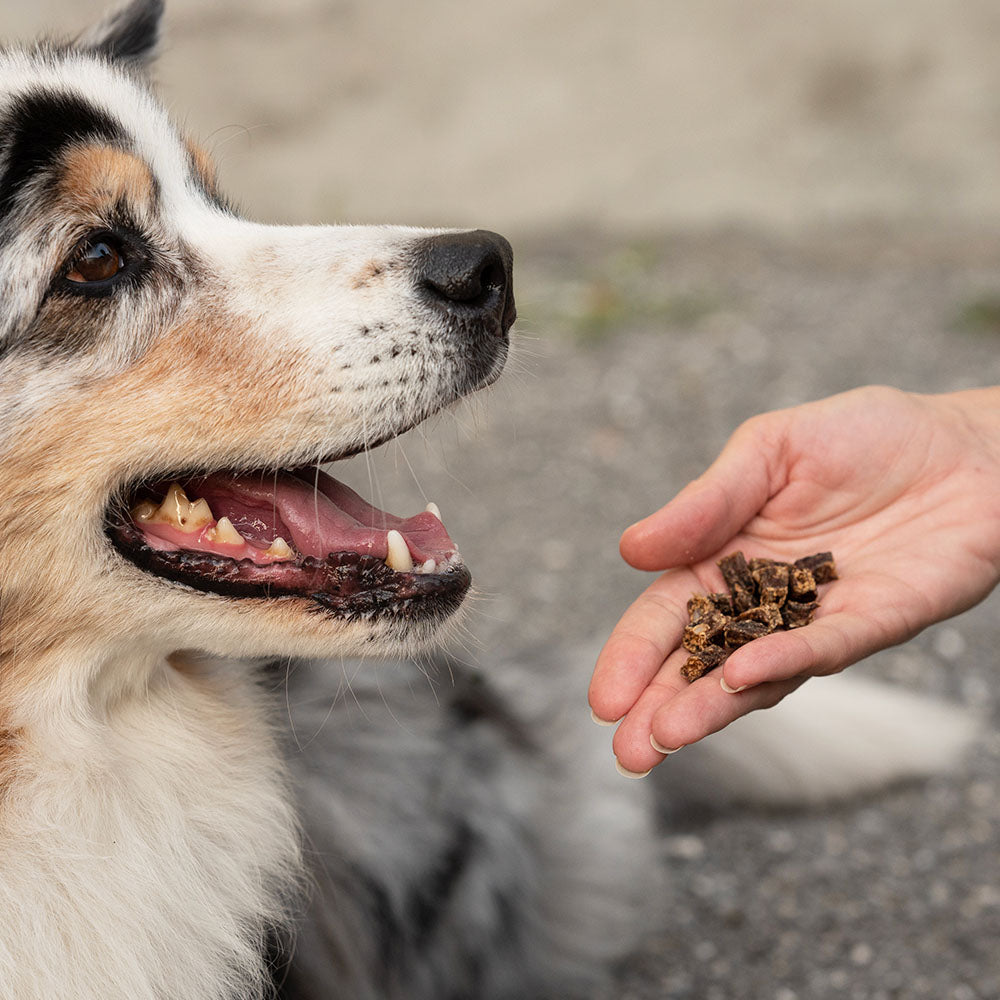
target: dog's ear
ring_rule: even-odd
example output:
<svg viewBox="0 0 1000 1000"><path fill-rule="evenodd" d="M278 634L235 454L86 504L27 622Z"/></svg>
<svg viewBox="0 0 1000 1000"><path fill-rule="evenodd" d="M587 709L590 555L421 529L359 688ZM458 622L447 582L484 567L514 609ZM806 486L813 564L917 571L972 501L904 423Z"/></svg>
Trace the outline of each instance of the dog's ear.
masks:
<svg viewBox="0 0 1000 1000"><path fill-rule="evenodd" d="M132 0L128 4L108 14L96 25L77 38L74 48L102 55L114 61L121 62L139 68L145 67L153 60L160 37L160 27L164 6L163 0Z"/></svg>

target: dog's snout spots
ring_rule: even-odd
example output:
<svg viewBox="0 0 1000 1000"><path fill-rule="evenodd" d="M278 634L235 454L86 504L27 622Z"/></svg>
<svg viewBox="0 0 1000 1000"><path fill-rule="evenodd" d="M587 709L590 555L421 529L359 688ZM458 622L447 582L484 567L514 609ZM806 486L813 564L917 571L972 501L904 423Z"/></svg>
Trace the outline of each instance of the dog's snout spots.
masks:
<svg viewBox="0 0 1000 1000"><path fill-rule="evenodd" d="M372 260L365 264L357 273L353 282L353 288L356 290L366 287L370 285L383 275L386 269L385 265L378 261Z"/></svg>
<svg viewBox="0 0 1000 1000"><path fill-rule="evenodd" d="M514 321L515 313L512 285L513 252L507 240L497 234L482 229L469 232L441 234L424 240L417 246L416 265L416 278L426 297L437 306L446 310L498 321L505 332Z"/></svg>

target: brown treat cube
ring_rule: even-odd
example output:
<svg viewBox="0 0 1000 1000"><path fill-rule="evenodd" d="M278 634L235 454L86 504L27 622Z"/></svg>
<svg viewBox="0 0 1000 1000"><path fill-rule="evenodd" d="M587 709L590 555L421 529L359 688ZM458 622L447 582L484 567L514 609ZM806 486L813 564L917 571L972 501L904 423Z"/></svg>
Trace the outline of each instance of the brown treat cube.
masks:
<svg viewBox="0 0 1000 1000"><path fill-rule="evenodd" d="M775 560L762 557L754 557L747 561L748 567L752 575L759 570L765 568L775 565Z"/></svg>
<svg viewBox="0 0 1000 1000"><path fill-rule="evenodd" d="M709 615L697 623L685 627L682 640L683 647L691 652L698 652L712 644L721 645L723 630L729 619L713 609Z"/></svg>
<svg viewBox="0 0 1000 1000"><path fill-rule="evenodd" d="M735 649L753 640L771 633L773 629L761 622L749 620L734 620L727 623L724 630L725 645L729 649Z"/></svg>
<svg viewBox="0 0 1000 1000"><path fill-rule="evenodd" d="M694 681L707 672L721 665L727 657L729 651L719 646L709 646L704 649L690 656L681 668L681 674L690 681Z"/></svg>
<svg viewBox="0 0 1000 1000"><path fill-rule="evenodd" d="M765 604L781 605L787 597L789 588L789 568L787 564L777 563L773 563L750 570L757 589L758 603Z"/></svg>
<svg viewBox="0 0 1000 1000"><path fill-rule="evenodd" d="M782 614L785 625L790 629L801 627L812 621L815 611L819 606L817 601L800 602L788 600L782 608Z"/></svg>
<svg viewBox="0 0 1000 1000"><path fill-rule="evenodd" d="M792 567L789 580L788 596L790 600L803 603L815 600L817 593L817 586L815 578L811 570L804 567Z"/></svg>
<svg viewBox="0 0 1000 1000"><path fill-rule="evenodd" d="M761 604L736 616L736 621L752 621L765 625L772 631L781 627L783 623L781 608L776 604Z"/></svg>
<svg viewBox="0 0 1000 1000"><path fill-rule="evenodd" d="M753 583L750 571L742 551L737 551L720 559L718 564L726 583L731 591L737 586L752 593Z"/></svg>
<svg viewBox="0 0 1000 1000"><path fill-rule="evenodd" d="M691 625L696 625L707 618L711 615L717 613L717 609L712 599L702 594L693 594L687 603L687 611Z"/></svg>
<svg viewBox="0 0 1000 1000"><path fill-rule="evenodd" d="M735 613L732 597L728 594L723 592L709 594L709 599L718 611L727 617L733 617Z"/></svg>
<svg viewBox="0 0 1000 1000"><path fill-rule="evenodd" d="M747 589L737 584L732 587L732 595L734 611L739 613L751 607L755 604L755 600L752 589Z"/></svg>
<svg viewBox="0 0 1000 1000"><path fill-rule="evenodd" d="M832 553L827 551L798 559L794 562L794 567L809 569L812 573L817 584L827 583L838 578Z"/></svg>

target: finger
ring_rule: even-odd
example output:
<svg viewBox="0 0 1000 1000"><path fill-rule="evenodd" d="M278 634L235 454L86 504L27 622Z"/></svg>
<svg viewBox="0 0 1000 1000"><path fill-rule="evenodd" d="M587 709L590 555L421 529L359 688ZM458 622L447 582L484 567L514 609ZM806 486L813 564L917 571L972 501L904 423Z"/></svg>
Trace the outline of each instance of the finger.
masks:
<svg viewBox="0 0 1000 1000"><path fill-rule="evenodd" d="M900 629L871 616L865 616L849 611L840 611L816 619L806 626L785 632L776 632L747 644L734 652L721 667L721 679L732 692L763 683L786 680L800 675L813 676L837 672L904 637Z"/></svg>
<svg viewBox="0 0 1000 1000"><path fill-rule="evenodd" d="M738 429L715 461L703 475L688 485L665 507L629 527L622 536L619 547L623 558L638 570L659 570L692 563L709 557L724 547L766 504L772 492L772 483L779 465L778 457L783 449L783 435L767 429L775 423L774 419L755 418Z"/></svg>
<svg viewBox="0 0 1000 1000"><path fill-rule="evenodd" d="M656 751L650 741L652 717L661 705L668 704L685 693L690 684L680 673L680 666L688 654L682 650L676 650L667 659L622 720L615 733L613 740L613 749L620 766L631 772L640 773L647 771L661 761L665 755Z"/></svg>
<svg viewBox="0 0 1000 1000"><path fill-rule="evenodd" d="M589 699L592 710L599 719L613 721L620 719L634 704L642 692L658 673L668 655L678 647L687 620L686 603L692 588L690 573L665 573L641 594L626 611L599 654L589 689Z"/></svg>
<svg viewBox="0 0 1000 1000"><path fill-rule="evenodd" d="M804 683L807 678L798 677L761 684L737 694L727 694L709 674L691 686L689 696L675 698L670 703L659 708L650 722L651 734L660 746L687 746L723 729L739 718L753 711L772 707Z"/></svg>
<svg viewBox="0 0 1000 1000"><path fill-rule="evenodd" d="M690 684L678 674L683 653L667 660L661 673L647 689L618 727L613 740L613 749L620 766L632 774L642 774L663 761L664 755L654 748L651 737L662 747L674 749L689 745L723 728L749 712L774 705L803 682L802 678L761 685L736 696L726 694L712 675L707 675Z"/></svg>

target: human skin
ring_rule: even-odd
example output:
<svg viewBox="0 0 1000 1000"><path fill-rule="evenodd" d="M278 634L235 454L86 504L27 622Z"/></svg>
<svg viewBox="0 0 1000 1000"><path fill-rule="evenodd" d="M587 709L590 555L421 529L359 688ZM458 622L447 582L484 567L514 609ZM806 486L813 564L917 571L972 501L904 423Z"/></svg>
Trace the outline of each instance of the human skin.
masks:
<svg viewBox="0 0 1000 1000"><path fill-rule="evenodd" d="M975 389L944 395L919 395L883 387L866 387L811 403L754 417L738 428L714 463L666 506L625 530L620 543L621 556L636 569L663 572L623 614L599 656L588 695L595 719L618 723L613 745L620 771L639 777L664 760L664 750L690 745L753 710L772 706L811 676L834 673L880 649L903 642L929 625L955 615L983 599L1000 580L1000 388ZM678 671L688 654L679 647L691 593L720 591L724 586L716 561L737 548L746 554L790 561L818 551L833 551L840 578L821 588L820 607L813 622L801 628L765 636L735 651L722 667L689 684Z"/></svg>

